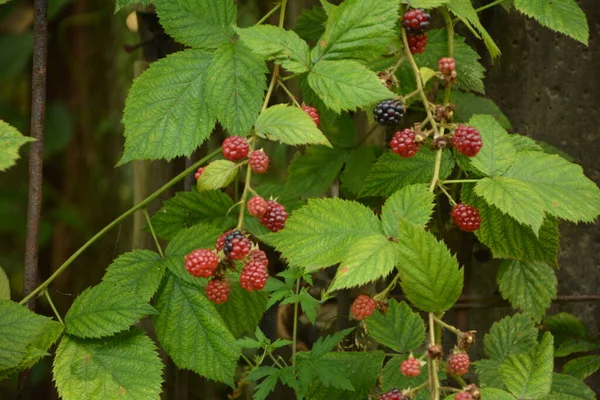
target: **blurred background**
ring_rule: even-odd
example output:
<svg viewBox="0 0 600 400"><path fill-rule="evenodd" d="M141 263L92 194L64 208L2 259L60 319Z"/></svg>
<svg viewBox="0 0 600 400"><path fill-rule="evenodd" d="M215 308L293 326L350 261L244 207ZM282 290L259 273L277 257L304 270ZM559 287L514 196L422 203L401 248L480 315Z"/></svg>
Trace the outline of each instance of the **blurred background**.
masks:
<svg viewBox="0 0 600 400"><path fill-rule="evenodd" d="M95 233L132 205L135 200L154 190L184 168L184 161L131 163L119 168L114 167L121 155L123 143L121 119L124 101L132 80L146 64L181 48L162 33L152 9L124 10L114 15L114 3L109 0L49 0L48 85L40 265L40 279L44 279ZM577 1L587 14L591 32L589 48L541 27L535 22L497 7L482 13L482 20L502 50L502 57L492 63L481 43L471 42L478 50L488 71L485 83L488 96L497 103L510 120L515 131L549 143L571 155L591 179L600 185L600 75L600 3L596 0ZM14 0L0 6L0 117L28 135L29 123L33 6L30 0ZM562 224L558 295L593 295L585 301L556 301L548 313L570 312L581 318L597 338L600 334L600 227L599 223L579 226ZM10 278L13 301L22 298L22 276L27 197L27 149L25 145L18 165L0 174L0 263ZM63 316L75 296L85 288L97 283L113 258L133 247L141 247L146 238L139 235L140 220L130 219L95 243L52 285L51 294ZM488 301L495 289L496 266L484 249L474 253L462 307L449 316L459 327L487 331L492 322L513 311L501 301ZM47 357L32 370L32 380L36 399L57 399L50 378L51 358ZM239 0L241 26L253 23L273 7L268 0ZM289 5L290 27L301 10L317 4L317 0L295 0ZM0 382L0 399L16 399L16 379ZM600 376L596 374L586 381L600 393ZM51 316L48 305L40 298L37 311ZM196 398L219 398L198 394Z"/></svg>

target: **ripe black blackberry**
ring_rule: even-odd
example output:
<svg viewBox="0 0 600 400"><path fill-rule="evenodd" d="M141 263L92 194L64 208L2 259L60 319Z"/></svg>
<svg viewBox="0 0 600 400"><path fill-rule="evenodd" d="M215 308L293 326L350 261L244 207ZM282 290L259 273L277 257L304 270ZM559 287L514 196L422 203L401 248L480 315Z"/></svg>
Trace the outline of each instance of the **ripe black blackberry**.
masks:
<svg viewBox="0 0 600 400"><path fill-rule="evenodd" d="M375 107L373 111L374 117L377 122L382 125L391 125L398 124L402 119L404 115L404 107L401 102L396 100L391 99L389 100L385 100L380 103Z"/></svg>
<svg viewBox="0 0 600 400"><path fill-rule="evenodd" d="M225 254L232 260L241 260L250 252L251 244L250 240L240 231L237 230L230 233L225 239L224 245L223 249Z"/></svg>
<svg viewBox="0 0 600 400"><path fill-rule="evenodd" d="M405 12L403 19L402 24L408 33L423 33L428 27L431 16L423 9L412 9Z"/></svg>

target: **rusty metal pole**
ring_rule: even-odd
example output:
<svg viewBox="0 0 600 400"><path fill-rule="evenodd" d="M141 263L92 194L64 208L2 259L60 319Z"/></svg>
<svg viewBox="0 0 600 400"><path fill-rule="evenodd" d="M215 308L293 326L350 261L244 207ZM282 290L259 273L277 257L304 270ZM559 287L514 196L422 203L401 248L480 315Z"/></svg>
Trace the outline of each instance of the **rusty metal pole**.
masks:
<svg viewBox="0 0 600 400"><path fill-rule="evenodd" d="M29 183L27 229L24 263L24 297L34 290L37 284L38 276L39 237L41 215L44 137L44 126L46 106L47 47L47 0L34 0L34 37L31 102L31 121L30 136L37 140L30 145L29 160ZM32 297L27 304L29 309L34 310L36 299Z"/></svg>

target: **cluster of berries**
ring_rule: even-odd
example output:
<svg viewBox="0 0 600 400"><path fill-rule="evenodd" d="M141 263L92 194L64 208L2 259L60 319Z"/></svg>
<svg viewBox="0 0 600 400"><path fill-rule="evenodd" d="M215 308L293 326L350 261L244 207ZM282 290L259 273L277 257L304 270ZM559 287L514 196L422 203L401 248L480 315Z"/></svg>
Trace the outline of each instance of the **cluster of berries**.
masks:
<svg viewBox="0 0 600 400"><path fill-rule="evenodd" d="M405 12L402 22L403 27L407 30L407 39L410 51L412 54L423 53L428 42L428 39L425 31L428 27L430 22L430 15L424 9L412 9Z"/></svg>
<svg viewBox="0 0 600 400"><path fill-rule="evenodd" d="M456 67L456 63L455 58L445 57L438 60L438 69L442 77L446 82L447 86L451 83L456 81L457 76Z"/></svg>
<svg viewBox="0 0 600 400"><path fill-rule="evenodd" d="M247 157L250 149L248 142L245 138L238 136L232 136L224 139L222 146L222 152L225 159L236 162L239 161ZM263 150L255 150L250 153L248 162L253 172L259 174L264 173L267 171L269 163L269 157L265 154Z"/></svg>
<svg viewBox="0 0 600 400"><path fill-rule="evenodd" d="M217 239L214 251L210 249L198 249L193 251L185 256L185 267L188 272L195 277L212 278L206 286L206 294L208 299L217 304L221 304L227 301L231 290L229 283L225 278L225 268L230 267L235 268L235 261L244 261L244 266L240 275L240 286L250 292L263 289L269 277L267 268L268 264L268 258L264 252L252 245L251 241L239 230L225 232ZM219 260L229 261L226 263Z"/></svg>
<svg viewBox="0 0 600 400"><path fill-rule="evenodd" d="M266 227L272 232L276 232L284 228L288 215L285 207L274 200L266 200L259 196L254 196L248 201L247 208L250 214L260 219L260 223Z"/></svg>

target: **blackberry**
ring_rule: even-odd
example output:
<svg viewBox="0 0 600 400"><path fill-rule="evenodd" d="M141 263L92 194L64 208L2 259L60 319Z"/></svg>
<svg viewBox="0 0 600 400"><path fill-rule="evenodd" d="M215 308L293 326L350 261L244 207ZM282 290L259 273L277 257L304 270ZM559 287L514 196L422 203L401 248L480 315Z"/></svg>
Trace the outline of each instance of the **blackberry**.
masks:
<svg viewBox="0 0 600 400"><path fill-rule="evenodd" d="M404 115L404 107L402 103L396 100L389 99L391 100L385 100L380 103L375 107L373 111L374 117L377 122L382 125L391 125L398 124L402 119Z"/></svg>
<svg viewBox="0 0 600 400"><path fill-rule="evenodd" d="M227 280L213 279L208 282L205 289L207 298L212 302L218 304L222 304L226 302L229 296L231 290Z"/></svg>
<svg viewBox="0 0 600 400"><path fill-rule="evenodd" d="M261 150L256 150L251 153L249 159L249 164L253 172L259 174L264 173L267 171L269 163L269 157Z"/></svg>
<svg viewBox="0 0 600 400"><path fill-rule="evenodd" d="M400 370L403 375L409 377L415 377L420 375L421 371L421 365L420 361L412 357L408 358L401 363Z"/></svg>
<svg viewBox="0 0 600 400"><path fill-rule="evenodd" d="M445 58L441 58L438 62L438 68L440 72L441 73L446 76L451 76L455 71L456 67L456 63L454 58L444 57Z"/></svg>
<svg viewBox="0 0 600 400"><path fill-rule="evenodd" d="M248 201L247 208L249 213L255 217L260 218L266 213L268 209L268 205L266 200L259 196L254 196Z"/></svg>
<svg viewBox="0 0 600 400"><path fill-rule="evenodd" d="M355 319L360 320L364 319L372 315L375 310L377 306L375 301L370 296L366 295L359 295L353 303L351 307L351 311Z"/></svg>
<svg viewBox="0 0 600 400"><path fill-rule="evenodd" d="M246 264L242 270L240 277L240 286L244 289L250 292L257 290L262 290L267 282L269 276L268 271L266 265L262 261L254 260Z"/></svg>
<svg viewBox="0 0 600 400"><path fill-rule="evenodd" d="M316 125L319 125L320 119L320 117L316 108L311 106L304 105L303 107L302 105L302 110L304 111L312 118Z"/></svg>
<svg viewBox="0 0 600 400"><path fill-rule="evenodd" d="M479 229L481 224L481 217L479 212L477 208L464 203L458 203L453 209L451 213L454 223L462 230L468 232L472 232Z"/></svg>
<svg viewBox="0 0 600 400"><path fill-rule="evenodd" d="M412 9L407 11L406 11L403 17L402 24L408 33L422 33L428 28L431 17L424 9Z"/></svg>
<svg viewBox="0 0 600 400"><path fill-rule="evenodd" d="M419 54L424 52L428 42L428 38L426 34L407 34L407 40L411 54Z"/></svg>
<svg viewBox="0 0 600 400"><path fill-rule="evenodd" d="M448 370L451 374L459 376L463 376L468 372L470 364L470 360L468 354L464 353L454 353L448 357Z"/></svg>
<svg viewBox="0 0 600 400"><path fill-rule="evenodd" d="M454 400L473 400L473 395L467 392L460 392L455 395Z"/></svg>
<svg viewBox="0 0 600 400"><path fill-rule="evenodd" d="M217 251L219 251L223 250L225 244L225 240L227 236L231 233L232 233L232 230L228 230L220 235L216 242L215 247Z"/></svg>
<svg viewBox="0 0 600 400"><path fill-rule="evenodd" d="M453 144L457 151L464 155L468 157L472 157L476 156L482 147L482 140L481 136L479 132L476 128L463 125L459 125L456 129L453 134L452 139Z"/></svg>
<svg viewBox="0 0 600 400"><path fill-rule="evenodd" d="M263 263L266 266L268 266L269 261L267 256L265 252L259 249L254 249L249 253L248 258L249 262L256 261Z"/></svg>
<svg viewBox="0 0 600 400"><path fill-rule="evenodd" d="M207 278L213 275L218 267L219 261L215 253L208 249L197 249L185 256L185 268L190 274L196 277L203 277Z"/></svg>
<svg viewBox="0 0 600 400"><path fill-rule="evenodd" d="M230 233L225 239L223 248L224 252L230 259L235 260L240 260L244 258L250 251L251 243L249 239L240 231L237 230Z"/></svg>
<svg viewBox="0 0 600 400"><path fill-rule="evenodd" d="M288 217L285 207L274 200L268 200L267 203L268 207L267 211L260 220L261 224L268 228L271 232L276 232L283 229L285 226L286 221Z"/></svg>
<svg viewBox="0 0 600 400"><path fill-rule="evenodd" d="M389 144L393 152L398 155L404 158L409 158L414 156L419 149L419 145L415 142L415 132L410 129L405 129L402 131L396 132L391 140Z"/></svg>
<svg viewBox="0 0 600 400"><path fill-rule="evenodd" d="M249 151L249 145L246 139L239 136L235 135L225 139L222 144L222 153L224 157L228 160L233 161L238 161L246 157Z"/></svg>
<svg viewBox="0 0 600 400"><path fill-rule="evenodd" d="M404 396L398 389L394 389L390 391L385 393L384 393L380 396L380 400L407 400L406 396Z"/></svg>

